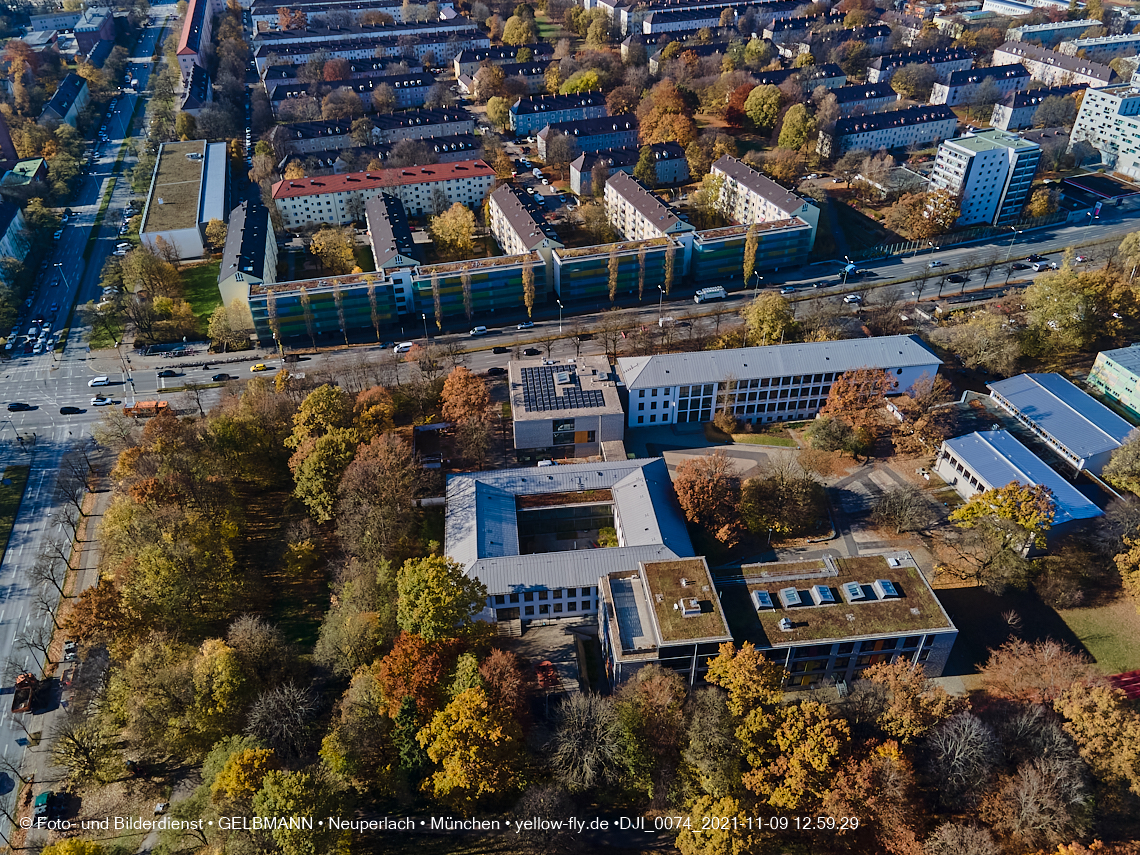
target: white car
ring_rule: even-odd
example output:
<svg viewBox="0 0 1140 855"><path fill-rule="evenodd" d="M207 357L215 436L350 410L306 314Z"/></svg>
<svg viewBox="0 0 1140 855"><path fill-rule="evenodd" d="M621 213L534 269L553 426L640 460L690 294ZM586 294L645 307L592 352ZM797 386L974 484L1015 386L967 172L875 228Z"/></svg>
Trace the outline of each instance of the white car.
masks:
<svg viewBox="0 0 1140 855"><path fill-rule="evenodd" d="M408 353L415 346L415 342L404 342L396 345L393 349L393 353L397 355Z"/></svg>
<svg viewBox="0 0 1140 855"><path fill-rule="evenodd" d="M944 262L936 260L928 262L928 268L932 269L937 268L943 266Z"/></svg>
<svg viewBox="0 0 1140 855"><path fill-rule="evenodd" d="M862 301L862 296L855 294L849 294L842 299L845 304L860 304Z"/></svg>
<svg viewBox="0 0 1140 855"><path fill-rule="evenodd" d="M88 386L90 387L109 386L111 382L109 376L97 376L88 381Z"/></svg>

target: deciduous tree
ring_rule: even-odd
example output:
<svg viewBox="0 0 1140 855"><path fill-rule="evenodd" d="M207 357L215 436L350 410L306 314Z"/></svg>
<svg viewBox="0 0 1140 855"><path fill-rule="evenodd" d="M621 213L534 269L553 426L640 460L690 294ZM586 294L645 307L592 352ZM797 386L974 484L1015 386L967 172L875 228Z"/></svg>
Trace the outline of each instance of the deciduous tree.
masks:
<svg viewBox="0 0 1140 855"><path fill-rule="evenodd" d="M1094 686L1103 684L1103 679L1092 663L1053 639L1031 643L1018 639L1013 639L992 652L980 672L986 691L993 696L1023 702L1051 704L1066 691L1076 686Z"/></svg>
<svg viewBox="0 0 1140 855"><path fill-rule="evenodd" d="M620 772L620 749L618 716L612 697L579 692L567 696L556 710L554 717L554 733L550 755L550 763L556 779L570 792L589 792L616 781Z"/></svg>
<svg viewBox="0 0 1140 855"><path fill-rule="evenodd" d="M783 105L783 95L775 85L766 84L753 88L748 95L744 107L744 112L755 127L762 133L769 133L774 129L780 110Z"/></svg>
<svg viewBox="0 0 1140 855"><path fill-rule="evenodd" d="M487 596L486 587L476 578L467 576L460 564L441 556L429 556L421 559L409 559L398 572L397 581L399 597L397 619L401 629L418 635L429 642L459 636L469 627L473 614L485 607Z"/></svg>
<svg viewBox="0 0 1140 855"><path fill-rule="evenodd" d="M863 678L882 688L886 694L886 705L878 718L878 725L886 735L904 744L912 742L925 734L932 726L961 711L964 706L962 700L952 696L926 678L922 666L912 666L907 659L900 657L893 662L873 664L862 673Z"/></svg>
<svg viewBox="0 0 1140 855"><path fill-rule="evenodd" d="M443 405L441 413L444 419L455 424L461 424L471 422L484 422L488 419L489 397L485 381L462 366L457 366L449 374L444 383L442 394Z"/></svg>
<svg viewBox="0 0 1140 855"><path fill-rule="evenodd" d="M795 150L801 149L816 130L815 121L806 105L801 103L794 105L785 113L778 141L779 147Z"/></svg>
<svg viewBox="0 0 1140 855"><path fill-rule="evenodd" d="M874 414L884 406L886 395L895 389L896 383L883 369L862 368L845 372L838 377L832 385L825 405L820 411L820 415L842 418L857 427L873 422L875 418Z"/></svg>
<svg viewBox="0 0 1140 855"><path fill-rule="evenodd" d="M722 450L718 449L709 454L687 458L678 465L674 481L674 486L681 506L690 522L708 531L725 543L734 542L739 533L740 479L733 462Z"/></svg>
<svg viewBox="0 0 1140 855"><path fill-rule="evenodd" d="M351 229L343 228L326 228L315 233L310 244L310 250L319 260L326 270L334 275L351 273L356 265L354 250L355 241Z"/></svg>
<svg viewBox="0 0 1140 855"><path fill-rule="evenodd" d="M927 736L920 756L924 759L927 773L934 786L940 804L948 808L962 808L972 805L984 791L1000 759L1000 743L992 728L971 712L962 712L936 725Z"/></svg>
<svg viewBox="0 0 1140 855"><path fill-rule="evenodd" d="M336 816L338 811L344 810L348 795L332 774L322 765L318 764L298 771L269 771L265 776L261 787L253 801L254 815L269 816ZM269 833L283 855L315 855L319 853L333 853L345 855L349 852L351 832L334 828L330 822L307 829L282 822Z"/></svg>
<svg viewBox="0 0 1140 855"><path fill-rule="evenodd" d="M746 787L764 798L773 807L789 810L818 805L829 791L842 753L850 738L846 722L833 716L824 705L814 701L803 701L796 705L782 708L770 750L773 754L766 763L757 764L742 777Z"/></svg>
<svg viewBox="0 0 1140 855"><path fill-rule="evenodd" d="M1056 711L1066 719L1064 728L1075 740L1082 756L1098 778L1112 786L1128 788L1133 794L1140 795L1140 715L1130 707L1121 691L1102 685L1090 685L1082 681L1078 681L1060 693L1054 704Z"/></svg>
<svg viewBox="0 0 1140 855"><path fill-rule="evenodd" d="M924 493L914 486L907 485L893 488L884 492L876 501L872 509L871 518L876 524L893 527L896 534L924 529L935 521L935 515Z"/></svg>
<svg viewBox="0 0 1140 855"><path fill-rule="evenodd" d="M444 212L432 218L429 223L429 231L433 240L438 246L441 253L450 257L469 258L474 249L474 235L476 227L475 217L471 210L461 203L456 202Z"/></svg>
<svg viewBox="0 0 1140 855"><path fill-rule="evenodd" d="M741 315L745 322L747 345L765 345L783 342L793 331L796 324L792 307L784 298L774 292L766 291L757 296L741 310Z"/></svg>

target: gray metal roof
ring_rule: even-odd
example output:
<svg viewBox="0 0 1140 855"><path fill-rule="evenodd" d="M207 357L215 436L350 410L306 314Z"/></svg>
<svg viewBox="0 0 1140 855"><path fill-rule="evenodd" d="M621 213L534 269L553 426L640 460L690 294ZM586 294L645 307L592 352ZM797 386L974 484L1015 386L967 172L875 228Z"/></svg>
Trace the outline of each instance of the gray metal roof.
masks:
<svg viewBox="0 0 1140 855"><path fill-rule="evenodd" d="M1015 481L1024 484L1038 484L1048 487L1052 492L1056 505L1055 525L1102 515L1102 510L1044 461L1004 429L973 433L944 441L944 448L951 453L975 476L991 488L1001 488Z"/></svg>
<svg viewBox="0 0 1140 855"><path fill-rule="evenodd" d="M722 381L729 374L739 380L821 373L839 373L860 368L900 368L929 366L933 374L942 361L915 336L900 335L829 342L813 342L721 350L619 358L617 364L619 374L629 389L656 388Z"/></svg>
<svg viewBox="0 0 1140 855"><path fill-rule="evenodd" d="M628 173L618 171L609 178L606 187L610 188L629 204L662 234L672 231L691 231L695 229L692 225L683 222L671 208L651 192L638 180Z"/></svg>
<svg viewBox="0 0 1140 855"><path fill-rule="evenodd" d="M540 247L547 241L552 245L563 246L556 232L547 222L542 214L526 195L509 184L503 184L490 194L490 203L499 209L508 225L522 243L529 249Z"/></svg>
<svg viewBox="0 0 1140 855"><path fill-rule="evenodd" d="M587 463L458 474L448 477L445 522L445 552L463 565L470 575L479 577L493 594L533 588L594 585L602 574L636 568L638 561L667 560L694 555L688 532L663 458L601 463ZM524 555L520 555L515 496L611 489L615 522L624 539L622 547Z"/></svg>
<svg viewBox="0 0 1140 855"><path fill-rule="evenodd" d="M402 266L414 266L419 263L416 246L407 219L405 210L397 195L382 193L365 203L365 215L372 246L375 266L378 270L393 261Z"/></svg>
<svg viewBox="0 0 1140 855"><path fill-rule="evenodd" d="M225 280L239 271L259 281L265 280L265 266L267 241L273 239L269 212L259 199L244 201L230 213L226 240L218 279Z"/></svg>
<svg viewBox="0 0 1140 855"><path fill-rule="evenodd" d="M723 174L790 215L803 211L805 200L752 168L737 158L724 154L713 164L712 169Z"/></svg>
<svg viewBox="0 0 1140 855"><path fill-rule="evenodd" d="M1084 460L1119 447L1133 429L1132 425L1059 374L1051 373L1024 374L988 384L988 388L1002 397L1026 419L1039 426L1041 430L1079 459Z"/></svg>
<svg viewBox="0 0 1140 855"><path fill-rule="evenodd" d="M1134 344L1127 347L1102 351L1099 355L1123 369L1128 371L1135 375L1140 375L1140 344Z"/></svg>

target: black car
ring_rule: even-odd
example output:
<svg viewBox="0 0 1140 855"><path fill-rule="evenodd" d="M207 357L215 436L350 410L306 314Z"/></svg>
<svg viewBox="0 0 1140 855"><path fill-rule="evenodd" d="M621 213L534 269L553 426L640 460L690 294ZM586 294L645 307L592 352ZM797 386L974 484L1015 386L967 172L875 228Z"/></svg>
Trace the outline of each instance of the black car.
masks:
<svg viewBox="0 0 1140 855"><path fill-rule="evenodd" d="M961 283L965 281L965 277L960 274L952 274L946 278L950 283Z"/></svg>
<svg viewBox="0 0 1140 855"><path fill-rule="evenodd" d="M179 376L179 372L177 370L169 369L164 370L160 371L156 374L160 378L176 377Z"/></svg>
<svg viewBox="0 0 1140 855"><path fill-rule="evenodd" d="M487 375L492 376L497 376L502 375L507 373L507 369L500 367L492 367L487 370Z"/></svg>
<svg viewBox="0 0 1140 855"><path fill-rule="evenodd" d="M497 346L493 348L493 354L506 354L510 353L510 348L503 346Z"/></svg>
<svg viewBox="0 0 1140 855"><path fill-rule="evenodd" d="M1030 269L1030 265L1025 263L1016 263L1012 265L1012 269L1017 270L1025 270Z"/></svg>
<svg viewBox="0 0 1140 855"><path fill-rule="evenodd" d="M59 411L61 415L66 415L81 414L85 411L79 407L71 406L65 406L61 407Z"/></svg>
<svg viewBox="0 0 1140 855"><path fill-rule="evenodd" d="M220 373L212 376L212 381L217 382L222 382L231 379L230 375L227 373Z"/></svg>
<svg viewBox="0 0 1140 855"><path fill-rule="evenodd" d="M1040 261L1044 260L1044 257L1037 254L1032 254L1025 260L1031 263Z"/></svg>
<svg viewBox="0 0 1140 855"><path fill-rule="evenodd" d="M525 356L538 356L542 353L539 349L531 347L524 349L523 354Z"/></svg>
<svg viewBox="0 0 1140 855"><path fill-rule="evenodd" d="M12 402L7 405L8 411L16 412L21 411L28 411L34 408L29 404L21 402Z"/></svg>

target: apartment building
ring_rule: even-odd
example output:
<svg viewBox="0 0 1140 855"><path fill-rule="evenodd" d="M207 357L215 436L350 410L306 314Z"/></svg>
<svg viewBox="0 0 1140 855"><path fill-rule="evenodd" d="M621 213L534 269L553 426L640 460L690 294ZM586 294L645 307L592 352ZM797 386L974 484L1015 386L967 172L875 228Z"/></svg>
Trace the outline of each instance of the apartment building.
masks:
<svg viewBox="0 0 1140 855"><path fill-rule="evenodd" d="M759 423L812 418L825 403L833 382L846 371L863 368L884 369L897 384L891 394L902 394L924 375L935 376L942 361L915 336L898 335L827 342L811 342L710 351L617 358L617 369L629 393L628 427L681 423L707 423L718 409L728 405L738 420Z"/></svg>
<svg viewBox="0 0 1140 855"><path fill-rule="evenodd" d="M424 103L431 89L437 82L432 74L424 72L407 74L374 76L323 82L319 91L329 91L347 88L358 94L366 111L371 112L375 109L370 96L380 86L389 86L396 99L396 108L403 109L418 107ZM304 82L274 83L267 81L266 86L271 108L276 116L282 105L293 99L311 97L313 84Z"/></svg>
<svg viewBox="0 0 1140 855"><path fill-rule="evenodd" d="M255 34L252 46L255 50L295 44L317 45L332 49L340 42L353 42L378 37L397 37L431 35L446 35L469 32L479 28L471 19L461 18L456 20L372 25L358 24L345 27L313 25L304 28L285 30L267 30Z"/></svg>
<svg viewBox="0 0 1140 855"><path fill-rule="evenodd" d="M221 0L189 0L176 54L183 79L187 78L193 65L207 66L206 52L211 43L213 18L225 11L225 3Z"/></svg>
<svg viewBox="0 0 1140 855"><path fill-rule="evenodd" d="M1118 57L1133 57L1140 53L1140 34L1132 33L1086 38L1078 38L1061 42L1057 49L1059 53L1071 56L1080 56L1088 60L1106 64Z"/></svg>
<svg viewBox="0 0 1140 855"><path fill-rule="evenodd" d="M365 79L397 73L422 71L414 62L410 63L405 59L392 57L374 58L363 60L349 61L349 73L345 79L350 80ZM290 64L277 64L266 66L260 73L263 84L268 88L275 85L305 82L299 75L302 71L301 67ZM399 69L393 70L398 65Z"/></svg>
<svg viewBox="0 0 1140 855"><path fill-rule="evenodd" d="M912 45L922 32L926 22L922 17L908 14L900 11L889 10L880 17L881 22L889 25L897 32L902 34L902 43L908 46Z"/></svg>
<svg viewBox="0 0 1140 855"><path fill-rule="evenodd" d="M831 89L831 94L835 96L841 117L847 117L879 112L899 100L899 95L894 91L889 82L869 84L855 84Z"/></svg>
<svg viewBox="0 0 1140 855"><path fill-rule="evenodd" d="M1080 57L1070 56L1034 45L1012 41L1007 41L993 52L993 66L1019 63L1027 69L1033 78L1049 86L1085 83L1091 86L1105 86L1113 80L1114 73L1110 67Z"/></svg>
<svg viewBox="0 0 1140 855"><path fill-rule="evenodd" d="M545 73L549 65L549 61L502 64L498 65L506 80L521 81L528 95L533 95L545 91ZM475 75L463 74L458 76L457 83L460 94L469 96L474 94L475 86Z"/></svg>
<svg viewBox="0 0 1140 855"><path fill-rule="evenodd" d="M918 106L880 114L839 119L831 132L820 132L817 151L824 157L837 158L847 151L858 150L874 151L918 145L925 145L955 136L957 129L957 117L950 108L944 105Z"/></svg>
<svg viewBox="0 0 1140 855"><path fill-rule="evenodd" d="M254 61L260 74L269 65L286 64L303 65L315 57L338 58L355 61L393 57L422 63L425 56L430 56L435 63L448 64L462 51L489 47L490 41L487 35L477 30L461 30L456 32L394 35L375 35L330 43L261 44L254 49Z"/></svg>
<svg viewBox="0 0 1140 855"><path fill-rule="evenodd" d="M271 288L276 282L277 244L268 209L258 199L243 202L230 212L225 246L218 277L218 286L224 305L230 307L235 300L247 306L250 287L256 284Z"/></svg>
<svg viewBox="0 0 1140 855"><path fill-rule="evenodd" d="M814 203L789 191L736 158L724 155L712 165L712 173L723 179L720 202L720 209L725 216L739 224L748 225L788 220L796 217L811 225L811 238L808 249L814 246L814 240L819 218L819 209Z"/></svg>
<svg viewBox="0 0 1140 855"><path fill-rule="evenodd" d="M1102 26L1100 22L1094 19L1087 20L1065 21L1020 26L1011 28L1007 31L1007 35L1010 40L1026 43L1036 43L1046 47L1052 47L1064 41L1081 38L1090 28Z"/></svg>
<svg viewBox="0 0 1140 855"><path fill-rule="evenodd" d="M481 159L429 166L401 168L281 181L273 185L272 196L286 228L325 223L340 225L365 219L365 203L383 193L388 193L399 199L411 216L422 216L458 202L477 211L495 183L495 171Z"/></svg>
<svg viewBox="0 0 1140 855"><path fill-rule="evenodd" d="M580 196L593 194L593 171L598 163L603 163L607 170L607 178L619 171L632 174L641 157L641 148L629 147L581 154L570 164L570 184L572 192ZM689 178L688 162L684 155L684 150L677 142L657 143L651 146L656 172L656 185L661 186L673 185L686 182Z"/></svg>
<svg viewBox="0 0 1140 855"><path fill-rule="evenodd" d="M617 172L608 179L604 193L606 213L609 221L625 241L638 241L669 237L676 238L685 249L682 269L687 270L691 247L692 234L695 230L691 224L681 219L671 208L650 192L633 176L624 172Z"/></svg>
<svg viewBox="0 0 1140 855"><path fill-rule="evenodd" d="M380 270L391 268L395 269L418 266L422 260L413 238L404 206L395 194L381 193L365 203L365 218L376 267ZM400 307L400 313L411 310L406 307Z"/></svg>
<svg viewBox="0 0 1140 855"><path fill-rule="evenodd" d="M944 104L949 106L970 105L980 91L996 91L1003 98L1013 93L1024 91L1028 86L1032 78L1027 70L1019 64L1012 64L955 72L949 75L946 81L934 84L930 98L930 104Z"/></svg>
<svg viewBox="0 0 1140 855"><path fill-rule="evenodd" d="M544 270L535 272L536 279L544 276L547 294L553 285L553 267L551 263L552 250L564 247L555 231L546 221L542 213L526 194L508 184L504 184L491 193L488 208L490 222L489 227L504 255L513 256L536 252L543 258Z"/></svg>
<svg viewBox="0 0 1140 855"><path fill-rule="evenodd" d="M213 88L207 71L203 66L193 65L189 77L183 80L183 90L179 97L179 111L196 117L207 104L212 102Z"/></svg>
<svg viewBox="0 0 1140 855"><path fill-rule="evenodd" d="M801 68L792 68L760 72L753 75L757 81L757 85L773 85L778 86L794 78L799 81L805 92L810 93L820 86L833 89L846 85L847 79L846 73L836 64L832 63L818 65Z"/></svg>
<svg viewBox="0 0 1140 855"><path fill-rule="evenodd" d="M113 11L108 7L89 6L81 15L72 28L79 52L88 56L101 41L113 41L115 37L115 27Z"/></svg>
<svg viewBox="0 0 1140 855"><path fill-rule="evenodd" d="M380 12L391 15L396 23L404 23L402 0L292 0L287 7L293 12L304 12L310 24L357 23L364 14ZM276 29L279 21L280 0L254 0L249 9L254 28ZM441 13L454 8L452 0L444 0L438 3Z"/></svg>
<svg viewBox="0 0 1140 855"><path fill-rule="evenodd" d="M90 97L86 79L76 73L69 73L60 83L55 92L43 108L37 122L41 126L67 124L74 128L77 124L79 115L89 102Z"/></svg>
<svg viewBox="0 0 1140 855"><path fill-rule="evenodd" d="M988 385L991 399L1029 429L1067 464L1077 471L1087 470L1098 476L1114 453L1127 439L1134 429L1132 425L1059 374L1051 373L1020 374Z"/></svg>
<svg viewBox="0 0 1140 855"><path fill-rule="evenodd" d="M1140 420L1140 395L1136 392L1140 385L1140 346L1133 346L1099 352L1087 379L1088 386L1110 399L1126 410L1135 419Z"/></svg>
<svg viewBox="0 0 1140 855"><path fill-rule="evenodd" d="M960 199L960 215L957 225L987 223L997 226L1009 225L1020 220L1041 155L1041 147L1010 132L991 128L941 142L931 178L931 187L944 189Z"/></svg>
<svg viewBox="0 0 1140 855"><path fill-rule="evenodd" d="M1140 90L1126 84L1101 88L1090 88L1086 91L1070 136L1069 147L1078 142L1087 142L1099 152L1104 163L1115 171L1134 179L1140 179Z"/></svg>
<svg viewBox="0 0 1140 855"><path fill-rule="evenodd" d="M767 23L762 32L763 38L776 44L791 43L801 41L808 33L824 27L842 24L846 14L842 12L828 12L824 14L792 17L780 20L773 20Z"/></svg>
<svg viewBox="0 0 1140 855"><path fill-rule="evenodd" d="M639 126L635 116L629 114L615 117L602 117L569 122L563 122L547 125L537 134L537 145L539 156L545 160L547 156L547 143L554 135L564 134L573 138L579 152L593 152L608 149L636 146L639 141Z"/></svg>
<svg viewBox="0 0 1140 855"><path fill-rule="evenodd" d="M990 121L990 126L1009 131L1014 131L1033 126L1035 113L1046 99L1052 97L1070 97L1078 93L1085 93L1088 84L1079 83L1069 85L1028 90L1009 94L1000 102L995 105Z"/></svg>
<svg viewBox="0 0 1140 855"><path fill-rule="evenodd" d="M507 46L465 50L454 57L452 63L457 78L464 75L473 76L483 64L504 65L517 63L519 53L524 50L529 51L532 61L549 63L553 56L553 45L545 43L516 46Z"/></svg>
<svg viewBox="0 0 1140 855"><path fill-rule="evenodd" d="M510 108L510 129L517 135L524 136L534 134L551 124L577 121L605 117L609 115L604 95L600 90L566 95L544 95L520 97Z"/></svg>
<svg viewBox="0 0 1140 855"><path fill-rule="evenodd" d="M929 66L935 69L940 80L944 80L954 72L967 70L973 67L975 52L966 49L949 48L932 50L892 52L884 54L872 60L868 65L867 80L870 83L888 82L897 70L907 65L917 64Z"/></svg>
<svg viewBox="0 0 1140 855"><path fill-rule="evenodd" d="M24 259L30 251L30 238L26 221L19 206L9 201L0 201L0 256L17 260ZM5 281L4 284L10 286L14 283Z"/></svg>

